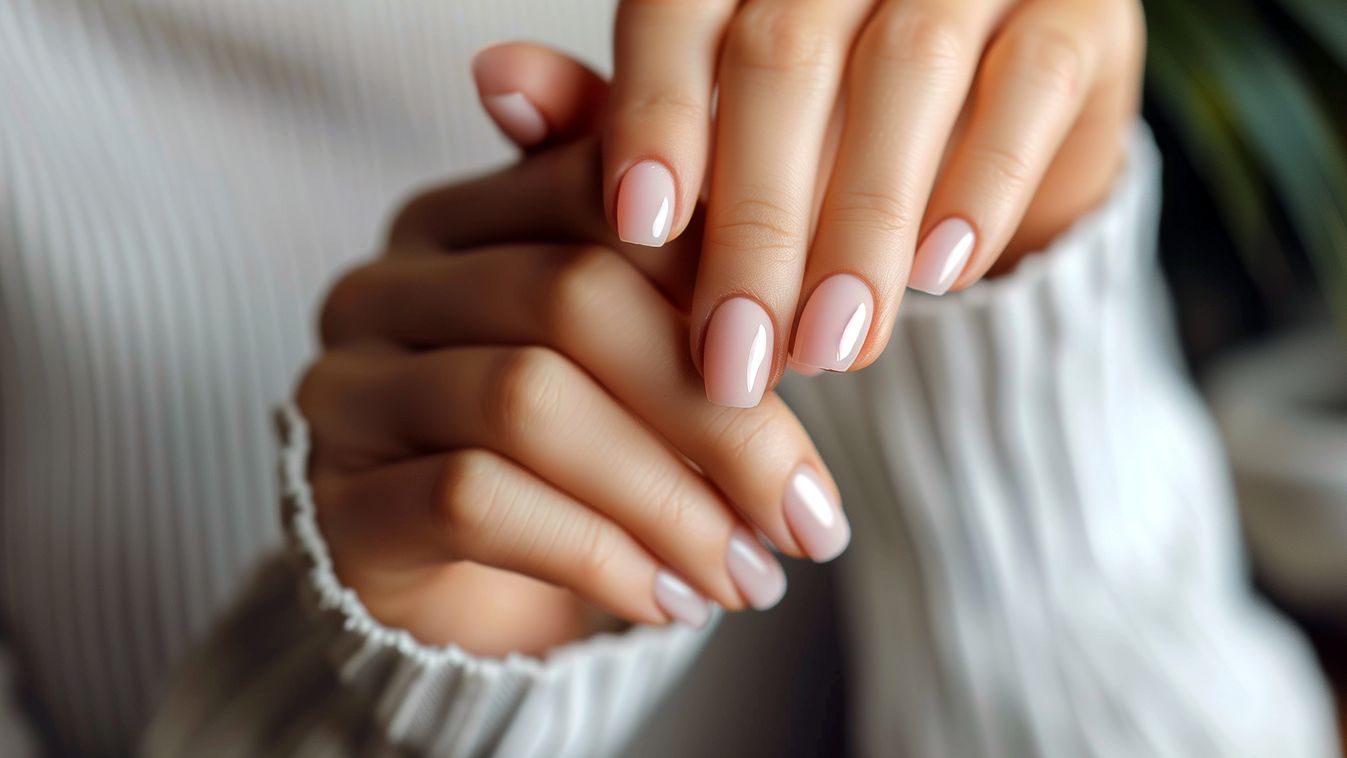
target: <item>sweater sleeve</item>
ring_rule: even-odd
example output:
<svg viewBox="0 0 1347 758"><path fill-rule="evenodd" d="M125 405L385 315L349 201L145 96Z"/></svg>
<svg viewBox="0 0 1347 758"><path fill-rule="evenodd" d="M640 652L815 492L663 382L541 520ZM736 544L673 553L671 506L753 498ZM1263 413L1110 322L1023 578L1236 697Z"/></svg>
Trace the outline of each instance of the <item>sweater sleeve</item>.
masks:
<svg viewBox="0 0 1347 758"><path fill-rule="evenodd" d="M237 605L177 675L148 732L142 751L146 756L379 756L383 755L596 757L616 753L695 658L716 622L697 632L677 624L662 628L636 627L622 634L601 634L554 650L545 660L515 654L501 659L475 656L455 646L433 647L421 644L405 631L386 627L370 616L354 592L340 583L316 522L312 497L305 473L309 447L306 422L292 405L279 411L283 441L281 469L284 518L292 550L265 566Z"/></svg>
<svg viewBox="0 0 1347 758"><path fill-rule="evenodd" d="M1137 127L1125 168L1109 198L1044 251L1024 259L1012 274L939 299L910 294L884 357L859 374L794 381L785 391L837 476L853 527L853 543L840 566L856 683L860 744L865 754L980 756L1335 756L1330 697L1303 639L1252 593L1240 549L1232 490L1218 437L1177 356L1154 252L1160 163L1147 130Z"/></svg>

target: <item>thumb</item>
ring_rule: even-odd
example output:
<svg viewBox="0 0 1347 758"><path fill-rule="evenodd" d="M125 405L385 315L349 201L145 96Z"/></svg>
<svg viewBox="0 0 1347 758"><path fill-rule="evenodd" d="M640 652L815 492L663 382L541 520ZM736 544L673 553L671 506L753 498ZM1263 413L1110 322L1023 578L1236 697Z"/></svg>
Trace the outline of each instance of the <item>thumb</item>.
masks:
<svg viewBox="0 0 1347 758"><path fill-rule="evenodd" d="M596 134L608 92L608 83L580 62L558 51L534 43L509 42L482 49L472 60L472 71L483 107L503 133L522 149L531 150L547 143L568 142L580 137Z"/></svg>

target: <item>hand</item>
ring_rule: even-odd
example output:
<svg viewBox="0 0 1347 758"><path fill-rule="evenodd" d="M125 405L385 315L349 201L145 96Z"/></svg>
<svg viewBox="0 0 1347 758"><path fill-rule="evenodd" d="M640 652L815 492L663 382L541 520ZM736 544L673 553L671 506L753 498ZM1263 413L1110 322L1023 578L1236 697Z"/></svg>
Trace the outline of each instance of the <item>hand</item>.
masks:
<svg viewBox="0 0 1347 758"><path fill-rule="evenodd" d="M789 344L794 361L819 369L850 371L875 361L886 345L905 285L936 294L970 285L998 263L1008 267L1020 253L1043 244L1105 195L1120 160L1122 145L1137 109L1144 32L1138 0L689 0L624 0L619 8L610 121L604 144L605 206L623 240L657 246L683 233L709 170L709 205L691 320L692 353L704 375L709 399L723 405L752 407L781 374Z"/></svg>
<svg viewBox="0 0 1347 758"><path fill-rule="evenodd" d="M376 617L433 644L455 642L478 652L542 649L575 631L546 632L507 624L493 630L490 618L515 599L481 592L483 566L529 577L567 589L621 618L640 623L705 622L709 600L731 610L774 605L785 590L780 563L757 542L755 527L787 555L831 559L850 536L831 480L803 428L780 400L771 394L755 410L731 410L707 404L683 342L687 319L627 256L602 245L519 243L529 239L603 239L607 233L598 198L597 145L591 140L538 154L499 174L428 193L410 203L393 226L387 255L342 277L325 301L321 323L324 351L302 380L297 400L312 429L311 477L322 527L340 575ZM521 598L536 593L569 614L554 595L516 583ZM519 618L518 602L503 615ZM664 263L670 283L680 276Z"/></svg>

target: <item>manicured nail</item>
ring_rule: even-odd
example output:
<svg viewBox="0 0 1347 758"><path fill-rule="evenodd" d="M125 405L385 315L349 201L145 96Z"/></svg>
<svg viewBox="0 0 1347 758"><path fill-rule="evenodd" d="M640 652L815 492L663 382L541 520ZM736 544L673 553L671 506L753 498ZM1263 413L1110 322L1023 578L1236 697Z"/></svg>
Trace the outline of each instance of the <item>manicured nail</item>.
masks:
<svg viewBox="0 0 1347 758"><path fill-rule="evenodd" d="M620 239L626 242L648 246L658 247L664 244L671 230L675 208L675 186L673 176L666 166L657 161L647 160L636 164L628 169L619 186L616 209L618 232Z"/></svg>
<svg viewBox="0 0 1347 758"><path fill-rule="evenodd" d="M707 328L703 361L703 367L707 397L711 402L722 406L746 408L757 406L763 396L772 362L773 328L771 321L764 309L750 298L736 297L725 301L714 311Z"/></svg>
<svg viewBox="0 0 1347 758"><path fill-rule="evenodd" d="M709 602L701 595L679 577L666 569L661 569L656 573L654 585L654 595L657 603L665 613L674 619L694 628L702 628L709 618L711 610Z"/></svg>
<svg viewBox="0 0 1347 758"><path fill-rule="evenodd" d="M484 107L504 132L519 145L527 147L538 144L546 138L548 131L548 126L542 114L522 92L509 92L504 94L484 95L482 99Z"/></svg>
<svg viewBox="0 0 1347 758"><path fill-rule="evenodd" d="M960 275L976 243L976 235L970 224L961 218L949 218L937 225L918 248L908 286L928 294L939 295L946 293Z"/></svg>
<svg viewBox="0 0 1347 758"><path fill-rule="evenodd" d="M747 602L756 610L765 610L776 605L785 594L786 582L784 572L780 564L751 533L742 527L737 527L732 534L726 559L727 567L732 579Z"/></svg>
<svg viewBox="0 0 1347 758"><path fill-rule="evenodd" d="M786 520L797 540L812 560L819 562L829 561L841 554L849 544L851 533L849 525L838 502L815 469L810 464L800 464L792 474L785 492L783 508Z"/></svg>
<svg viewBox="0 0 1347 758"><path fill-rule="evenodd" d="M874 303L871 289L864 281L850 274L839 274L826 279L814 291L801 314L792 358L798 363L815 368L834 371L846 371L855 361L865 341L874 312Z"/></svg>
<svg viewBox="0 0 1347 758"><path fill-rule="evenodd" d="M805 377L812 377L822 373L822 370L814 367L805 365L798 362L793 359L788 359L787 364L788 368L798 374Z"/></svg>

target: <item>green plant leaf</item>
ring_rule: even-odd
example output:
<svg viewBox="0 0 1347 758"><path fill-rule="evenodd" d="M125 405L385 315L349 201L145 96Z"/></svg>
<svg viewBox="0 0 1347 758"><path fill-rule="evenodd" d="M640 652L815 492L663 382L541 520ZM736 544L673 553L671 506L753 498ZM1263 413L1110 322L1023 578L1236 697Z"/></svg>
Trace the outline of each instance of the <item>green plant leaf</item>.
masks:
<svg viewBox="0 0 1347 758"><path fill-rule="evenodd" d="M1280 4L1300 25L1313 38L1331 55L1335 58L1339 66L1347 73L1347 3L1340 0L1280 0Z"/></svg>
<svg viewBox="0 0 1347 758"><path fill-rule="evenodd" d="M1227 0L1219 13L1204 13L1191 2L1172 0L1147 6L1160 16L1153 25L1172 24L1174 39L1183 40L1182 56L1200 81L1210 81L1216 103L1220 103L1241 142L1254 157L1285 210L1293 228L1308 251L1318 279L1340 326L1347 336L1347 146L1333 128L1320 98L1286 49L1265 28L1262 20L1244 0Z"/></svg>
<svg viewBox="0 0 1347 758"><path fill-rule="evenodd" d="M1208 187L1217 209L1254 281L1271 297L1275 291L1285 291L1291 274L1281 255L1267 207L1267 192L1257 167L1243 147L1212 94L1212 87L1186 66L1184 57L1175 53L1181 41L1174 39L1170 27L1153 30L1147 70L1151 93L1159 101L1194 167Z"/></svg>

